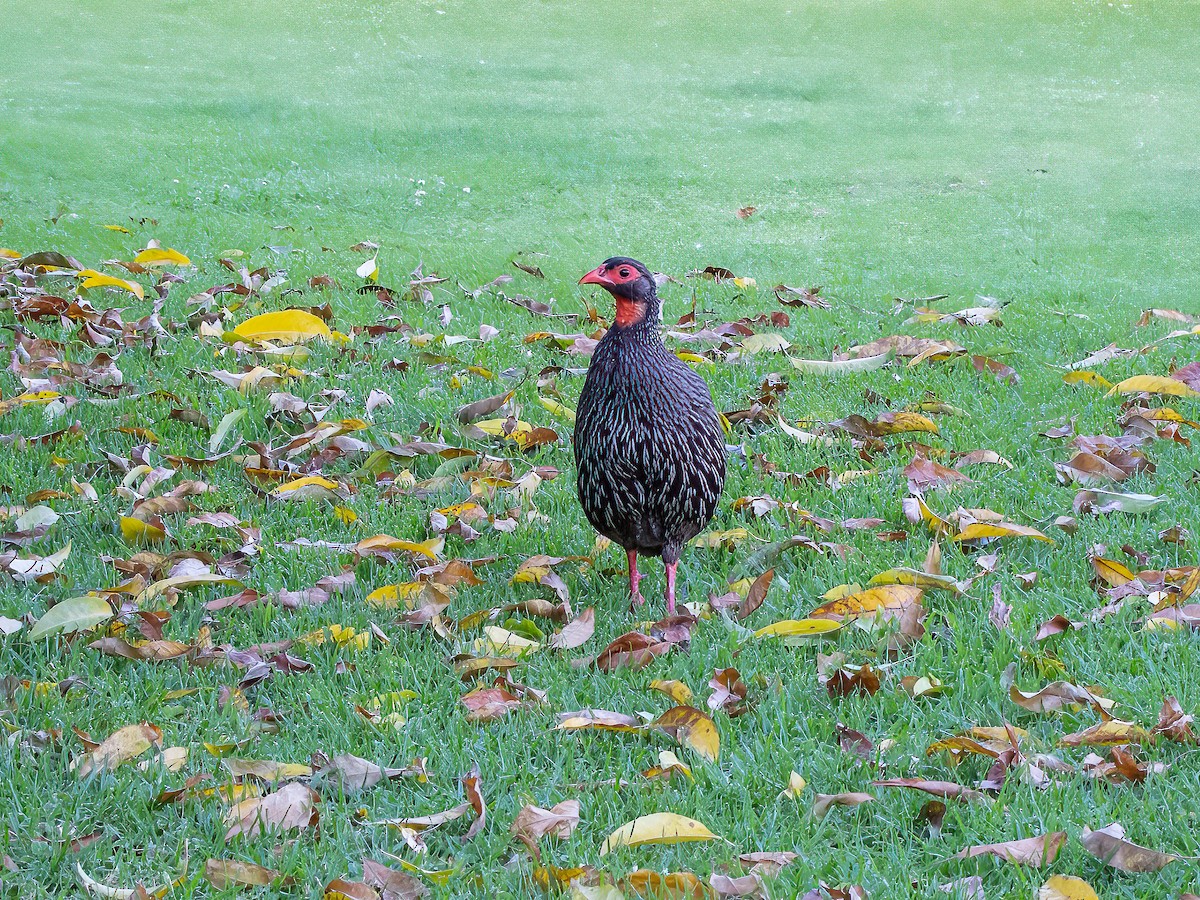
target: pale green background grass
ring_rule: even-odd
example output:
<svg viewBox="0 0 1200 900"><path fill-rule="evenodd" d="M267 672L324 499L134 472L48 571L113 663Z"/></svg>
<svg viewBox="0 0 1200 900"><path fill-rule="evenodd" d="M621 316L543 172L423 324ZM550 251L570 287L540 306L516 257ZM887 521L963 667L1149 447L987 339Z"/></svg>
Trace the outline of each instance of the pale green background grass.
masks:
<svg viewBox="0 0 1200 900"><path fill-rule="evenodd" d="M200 271L173 291L166 312L181 319L187 295L229 279L215 255L241 247L254 265L288 268L294 285L327 271L348 288L332 295L341 328L384 314L350 291L359 257L344 248L367 237L381 242L382 281L396 285L420 262L471 287L509 270L521 291L579 312L578 275L618 251L674 274L715 263L770 284L822 284L837 301L830 312L795 311L786 334L807 357L900 330L890 298L949 293L953 309L984 293L1010 300L1003 329L908 328L909 333L947 336L1013 364L1025 379L1016 389L956 366L891 370L827 384L795 377L782 405L792 419L864 413L867 386L899 407L932 390L973 417L942 422L945 449L993 448L1017 465L1013 472L988 471L935 507L988 505L1046 529L1074 493L1055 484L1051 463L1068 455L1035 434L1052 417L1078 413L1080 433L1114 432L1115 401L1063 387L1054 369L1112 341L1135 347L1166 330L1131 328L1144 306L1198 310L1200 8L1193 4L546 4L16 3L0 60L0 246L66 251L89 264L130 254L152 236L191 255ZM474 845L432 834L433 857L456 856L464 868L445 896L529 895L528 866L505 872L508 824L522 804L582 797L585 825L548 860L591 864L606 833L636 815L666 808L697 816L743 851L795 849L803 856L771 889L783 898L825 881L862 883L875 896L938 895L932 886L978 867L937 862L968 845L1065 828L1074 838L1052 871L1085 875L1105 897L1170 897L1197 884L1191 861L1139 879L1107 871L1073 841L1080 828L1121 819L1135 841L1195 856L1200 765L1174 744L1145 751L1172 768L1143 787L1104 787L1076 777L1044 793L1012 782L992 807L952 808L940 841L913 832L920 797L892 792L862 811L813 823L807 808L774 799L793 768L821 792L861 789L870 777L832 739L836 721L894 741L887 774L978 780L978 763L954 771L922 756L928 742L973 724L1021 723L1041 748L1092 719L1038 720L1013 707L997 684L1039 623L1060 611L1078 619L1097 606L1085 554L1095 541L1151 552L1153 566L1196 562L1194 550L1159 545L1156 532L1177 520L1196 529L1195 452L1177 445L1150 448L1159 471L1128 486L1175 499L1161 516L1093 520L1055 546L1007 546L1002 571L958 601L932 596L931 634L893 674L933 674L955 687L950 696L917 705L888 688L871 700L830 701L816 683L812 649L744 648L718 623L700 629L689 656L673 655L640 674L587 675L548 655L531 660L520 679L550 692L549 709L481 728L464 725L444 646L367 611L363 594L404 574L364 565L358 590L315 611L220 613L218 637L238 646L295 636L324 623L381 623L396 642L358 658L355 673L333 677L334 651L307 651L319 673L267 681L252 699L287 716L283 735L256 739L245 755L299 761L317 749L397 762L428 754L437 779L324 802L320 842L306 835L275 857L267 839L226 849L214 804L152 810L150 800L179 776L144 776L131 768L82 786L66 772L66 754L0 758L3 816L24 896L72 892L74 857L31 841L34 835L102 828L108 837L77 857L89 871L150 880L189 839L193 862L226 854L276 866L301 879L304 897L378 848L400 852L398 840L351 826L349 811L366 805L372 817L431 813L458 802L457 775L479 761L493 821ZM215 690L233 675L127 664L16 637L0 645L0 673L48 681L81 673L92 688L86 701L22 695L9 720L27 728L77 726L99 736L134 720L157 721L170 745L242 735L246 725L216 709ZM624 736L556 737L551 712L591 705L629 712L666 708L646 687L652 678L683 677L702 698L713 667L779 681L751 716L719 721L725 747L719 767L697 765L695 785L576 792L570 782L637 775L660 746ZM104 495L99 508L73 504L39 551L74 540L67 585L7 588L0 609L9 617L116 579L99 554L129 555L112 524L123 510L99 450L128 453L133 439L111 432L113 412L79 405L90 442L66 448L74 467L53 470L48 447L0 458L0 477L17 504L30 491L88 477ZM1064 638L1058 650L1073 681L1107 685L1125 717L1152 724L1164 693L1200 707L1196 637L1141 633L1133 610ZM358 527L340 526L325 507L262 507L231 468L210 475L221 491L205 508L232 508L262 526L266 549L249 582L264 591L308 586L340 561L271 546L294 537L426 536L427 510L464 498L453 490L426 501L377 507L372 488L357 495ZM497 388L478 379L457 394L395 339L358 365L321 350L307 367L326 372L297 389L345 388L352 416L375 386L395 395L394 430L409 431ZM790 556L756 624L803 614L826 588L924 557L926 537L916 530L906 544L880 544L867 532L845 538L861 552L846 562ZM190 372L214 366L209 349L184 337L166 360L128 351L120 362L130 384L174 390L211 417L246 404L243 437L281 441L264 423L265 398L242 399ZM790 488L735 466L726 498L769 492L830 517L878 515L900 528L904 453L880 461L885 473L837 492ZM592 537L576 505L566 443L532 459L565 470L535 500L557 526L447 548L462 555L588 552ZM498 340L461 357L497 369L562 361L518 339L544 324L491 299L469 304L452 290L453 333L474 334L482 321L504 329ZM630 627L621 579L569 573L575 603L598 607L598 645ZM736 849L689 845L616 854L610 866L709 871ZM400 686L421 692L401 735L376 734L359 722L351 703ZM800 448L773 429L745 439L790 471L858 467L850 452ZM767 357L706 371L723 409L740 407L763 375L787 363ZM158 404L125 404L117 411L160 432L163 452L197 452L202 442ZM773 297L702 284L698 293L714 319L773 309ZM704 550L684 561L692 599L720 587L738 557ZM458 614L532 595L507 583L507 561L455 603ZM1031 897L1046 874L981 863L989 897ZM1112 380L1195 359L1195 341L1105 368ZM1015 609L1011 637L986 623L994 577ZM202 594L177 609L171 635L194 637ZM5 415L3 432L48 430L36 409ZM438 331L436 309L401 305L406 322ZM179 526L178 544L220 550L210 533ZM508 265L522 251L549 276L536 283ZM847 633L836 645L862 660L872 639ZM792 533L783 519L749 524L762 539ZM688 289L666 289L668 319L688 308ZM975 570L970 558L948 551L946 569L963 578ZM1041 570L1035 591L1018 592L1011 573ZM164 691L199 684L205 692L169 705ZM527 384L521 396L531 418L550 425ZM413 360L404 376L381 372L392 355ZM723 506L718 526L746 524ZM732 211L750 203L760 212L744 222Z"/></svg>

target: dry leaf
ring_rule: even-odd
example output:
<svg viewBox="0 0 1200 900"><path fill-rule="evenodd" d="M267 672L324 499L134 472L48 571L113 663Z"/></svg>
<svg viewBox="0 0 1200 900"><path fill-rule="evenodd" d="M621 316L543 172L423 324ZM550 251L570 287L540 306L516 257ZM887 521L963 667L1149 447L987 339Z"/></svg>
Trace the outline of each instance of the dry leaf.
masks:
<svg viewBox="0 0 1200 900"><path fill-rule="evenodd" d="M1068 837L1066 832L1055 832L1036 837L999 843L973 846L955 854L955 858L966 859L986 855L990 855L1002 860L1016 864L1038 867L1051 864Z"/></svg>
<svg viewBox="0 0 1200 900"><path fill-rule="evenodd" d="M275 792L261 797L255 797L244 800L231 807L225 817L225 822L229 826L224 838L228 841L240 835L252 840L264 832L299 830L316 826L319 816L316 806L318 799L316 793L306 785L296 782L289 782Z"/></svg>
<svg viewBox="0 0 1200 900"><path fill-rule="evenodd" d="M549 835L566 841L580 822L580 806L578 800L566 800L549 809L528 805L522 808L510 827L510 834L525 844L534 859L541 859L537 844L542 837Z"/></svg>
<svg viewBox="0 0 1200 900"><path fill-rule="evenodd" d="M1080 838L1081 842L1088 853L1110 866L1126 872L1135 873L1157 872L1179 857L1136 845L1126 840L1123 827L1118 823L1112 823L1104 828L1093 831L1085 826Z"/></svg>

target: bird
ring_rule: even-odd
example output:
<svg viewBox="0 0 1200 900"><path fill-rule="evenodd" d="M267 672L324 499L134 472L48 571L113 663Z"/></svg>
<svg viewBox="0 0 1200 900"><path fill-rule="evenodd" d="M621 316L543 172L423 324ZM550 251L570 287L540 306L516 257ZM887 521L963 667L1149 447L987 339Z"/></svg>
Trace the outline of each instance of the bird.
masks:
<svg viewBox="0 0 1200 900"><path fill-rule="evenodd" d="M723 431L707 382L664 345L660 331L661 307L653 274L639 261L621 256L610 258L581 278L579 284L599 285L615 299L614 321L594 349L578 404L573 442L577 473L577 493L586 518L598 532L624 548L627 555L631 610L645 602L639 587L638 556L662 556L666 575L667 615L675 615L677 566L684 546L707 526L717 509L727 472Z"/></svg>

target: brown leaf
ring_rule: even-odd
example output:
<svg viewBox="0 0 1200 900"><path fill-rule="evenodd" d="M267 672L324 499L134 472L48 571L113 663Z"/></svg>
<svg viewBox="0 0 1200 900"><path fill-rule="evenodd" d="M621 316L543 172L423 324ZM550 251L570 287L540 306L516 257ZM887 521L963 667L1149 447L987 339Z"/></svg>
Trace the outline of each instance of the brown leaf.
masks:
<svg viewBox="0 0 1200 900"><path fill-rule="evenodd" d="M648 665L654 658L667 652L672 644L658 640L640 632L628 632L613 640L593 661L596 668L606 672L619 668L640 669Z"/></svg>
<svg viewBox="0 0 1200 900"><path fill-rule="evenodd" d="M1068 837L1066 832L1055 832L1037 837L992 844L971 846L956 854L954 858L965 859L986 855L990 855L1002 860L1020 865L1030 865L1036 867L1051 864Z"/></svg>
<svg viewBox="0 0 1200 900"><path fill-rule="evenodd" d="M1048 713L1077 708L1082 705L1091 706L1106 717L1113 703L1071 683L1062 681L1052 683L1033 693L1022 692L1014 685L1010 687L1010 699L1022 708L1035 713Z"/></svg>
<svg viewBox="0 0 1200 900"><path fill-rule="evenodd" d="M864 760L870 759L874 749L874 745L863 733L849 728L841 723L837 723L835 730L839 745L842 751L859 757Z"/></svg>
<svg viewBox="0 0 1200 900"><path fill-rule="evenodd" d="M759 873L766 877L776 877L784 867L788 866L798 858L798 854L790 851L779 851L777 852L754 852L739 855L738 860L750 873Z"/></svg>
<svg viewBox="0 0 1200 900"><path fill-rule="evenodd" d="M1083 623L1073 622L1060 613L1042 624L1034 636L1034 641L1039 642L1053 636L1058 635L1070 630L1081 628Z"/></svg>
<svg viewBox="0 0 1200 900"><path fill-rule="evenodd" d="M1152 734L1137 724L1110 719L1078 732L1067 735L1060 739L1059 746L1068 747L1145 743L1152 741Z"/></svg>
<svg viewBox="0 0 1200 900"><path fill-rule="evenodd" d="M707 700L708 707L714 711L721 709L733 718L749 711L750 705L746 704L747 687L736 669L731 667L723 670L715 670L713 678L708 681L714 692Z"/></svg>
<svg viewBox="0 0 1200 900"><path fill-rule="evenodd" d="M831 795L817 793L814 797L813 814L818 819L823 819L830 809L834 806L856 807L866 803L872 802L876 799L870 794L859 792L850 792Z"/></svg>
<svg viewBox="0 0 1200 900"><path fill-rule="evenodd" d="M383 779L384 773L380 766L351 754L340 754L330 759L327 765L321 768L315 775L315 782L335 792L341 791L346 794L352 794L373 787Z"/></svg>
<svg viewBox="0 0 1200 900"><path fill-rule="evenodd" d="M545 275L539 267L526 265L517 261L513 261L513 265L520 270L537 278L544 279Z"/></svg>
<svg viewBox="0 0 1200 900"><path fill-rule="evenodd" d="M481 777L477 763L471 771L461 777L460 781L466 793L468 801L476 816L467 832L461 839L463 843L471 841L482 831L486 824L486 807L482 791Z"/></svg>
<svg viewBox="0 0 1200 900"><path fill-rule="evenodd" d="M768 897L765 887L760 877L751 874L736 878L718 873L712 873L708 883L719 898L736 897L749 897L764 900Z"/></svg>
<svg viewBox="0 0 1200 900"><path fill-rule="evenodd" d="M960 878L938 887L944 893L953 895L961 900L987 900L983 885L983 880L981 876L976 875Z"/></svg>
<svg viewBox="0 0 1200 900"><path fill-rule="evenodd" d="M739 621L743 621L755 612L762 604L766 597L774 576L774 568L767 570L757 577L750 587L744 600L738 605L736 614Z"/></svg>
<svg viewBox="0 0 1200 900"><path fill-rule="evenodd" d="M1123 827L1118 823L1113 823L1095 832L1085 826L1080 838L1085 850L1090 854L1108 865L1125 872L1138 873L1157 872L1179 857L1136 845L1126 840Z"/></svg>
<svg viewBox="0 0 1200 900"><path fill-rule="evenodd" d="M995 583L993 587L993 604L989 614L989 621L997 630L1004 632L1008 630L1010 625L1011 606L1002 600L1000 583Z"/></svg>
<svg viewBox="0 0 1200 900"><path fill-rule="evenodd" d="M580 822L580 805L578 800L565 800L549 809L528 805L522 808L510 827L510 834L525 844L534 859L540 859L540 852L536 843L543 837L549 835L566 841Z"/></svg>
<svg viewBox="0 0 1200 900"><path fill-rule="evenodd" d="M1172 741L1188 744L1197 744L1197 737L1191 729L1192 716L1184 713L1178 701L1173 697L1166 697L1159 715L1159 720L1152 730L1153 734L1163 736Z"/></svg>
<svg viewBox="0 0 1200 900"><path fill-rule="evenodd" d="M362 861L364 882L378 889L381 893L380 900L420 900L429 894L428 888L421 882L409 874L391 868L364 857Z"/></svg>
<svg viewBox="0 0 1200 900"><path fill-rule="evenodd" d="M267 886L279 882L280 886L287 886L295 883L293 878L284 878L280 872L250 863L235 860L210 858L206 861L203 877L217 889Z"/></svg>
<svg viewBox="0 0 1200 900"><path fill-rule="evenodd" d="M320 818L316 806L318 798L315 792L306 785L296 782L289 782L277 791L268 795L246 799L231 807L224 819L228 827L225 837L227 841L240 835L252 839L267 831L279 831L300 830L315 826Z"/></svg>
<svg viewBox="0 0 1200 900"><path fill-rule="evenodd" d="M594 608L588 607L580 613L558 632L550 636L547 642L548 646L555 649L575 649L587 642L593 636L595 629L595 617Z"/></svg>
<svg viewBox="0 0 1200 900"><path fill-rule="evenodd" d="M956 469L949 468L932 461L918 454L902 472L908 480L908 489L914 493L923 493L928 490L934 490L951 486L957 483L969 483L973 480Z"/></svg>
<svg viewBox="0 0 1200 900"><path fill-rule="evenodd" d="M512 396L514 392L510 391L481 399L465 405L459 408L456 414L457 420L464 425L470 423L501 408Z"/></svg>
<svg viewBox="0 0 1200 900"><path fill-rule="evenodd" d="M750 205L737 209L735 215L741 219L746 219L753 215L758 209L754 206Z"/></svg>
<svg viewBox="0 0 1200 900"><path fill-rule="evenodd" d="M879 675L867 663L856 670L843 668L835 671L823 682L830 697L847 697L857 694L872 696L877 693L880 687Z"/></svg>
<svg viewBox="0 0 1200 900"><path fill-rule="evenodd" d="M871 785L879 787L899 787L922 791L937 797L962 801L974 801L987 799L985 795L977 791L952 782L938 781L930 781L914 778L894 778L873 781Z"/></svg>
<svg viewBox="0 0 1200 900"><path fill-rule="evenodd" d="M379 892L373 887L362 882L354 882L339 878L335 878L325 885L322 892L322 900L380 900Z"/></svg>

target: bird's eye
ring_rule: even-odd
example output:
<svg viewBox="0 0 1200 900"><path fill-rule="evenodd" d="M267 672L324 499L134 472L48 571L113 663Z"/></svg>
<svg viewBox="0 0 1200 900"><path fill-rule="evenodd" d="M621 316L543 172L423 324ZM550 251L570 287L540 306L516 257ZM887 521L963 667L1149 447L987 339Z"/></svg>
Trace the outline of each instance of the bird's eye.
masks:
<svg viewBox="0 0 1200 900"><path fill-rule="evenodd" d="M630 276L630 270L626 268L622 268L620 271L620 276L624 278Z"/></svg>

